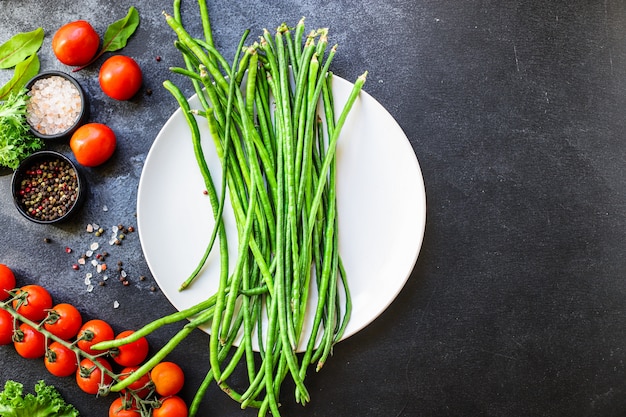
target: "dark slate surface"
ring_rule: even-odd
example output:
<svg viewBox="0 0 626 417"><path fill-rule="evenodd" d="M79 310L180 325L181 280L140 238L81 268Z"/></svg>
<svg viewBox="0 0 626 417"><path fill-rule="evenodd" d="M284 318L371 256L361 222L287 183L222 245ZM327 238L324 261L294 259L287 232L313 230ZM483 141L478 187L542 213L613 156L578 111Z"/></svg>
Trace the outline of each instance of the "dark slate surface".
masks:
<svg viewBox="0 0 626 417"><path fill-rule="evenodd" d="M309 28L328 26L340 49L332 70L351 81L366 68L370 73L365 89L388 109L405 131L422 166L428 199L428 220L422 252L408 283L391 307L363 331L339 344L324 370L307 378L313 401L303 409L287 393L283 399L284 416L621 416L626 414L626 297L625 270L626 183L622 177L626 166L626 5L618 1L407 1L284 1L210 3L217 45L230 57L245 27L255 35L284 21L294 24L304 15ZM101 167L84 171L90 185L89 199L78 217L63 226L37 226L18 216L9 196L10 174L0 175L0 261L15 268L20 284L36 282L47 286L56 300L74 302L88 318L104 318L120 332L174 311L162 293L149 288L155 284L144 260L137 233L111 250L111 262L122 261L132 283L127 288L114 281L87 294L81 275L70 268L76 256L95 239L84 232L86 223L135 225L137 183L151 142L177 105L160 84L181 60L160 11L173 9L169 0L65 1L1 0L0 42L16 33L42 26L47 33L41 54L42 68L68 70L51 55L51 36L60 25L74 19L89 19L100 33L132 5L139 9L143 22L123 53L135 57L144 70L145 84L139 95L129 102L115 102L103 96L97 84L97 65L76 75L91 97L92 120L109 124L119 135L119 147L112 161ZM0 348L0 380L16 379L31 387L40 377L52 382L88 417L106 416L110 400L83 395L71 380L48 377L42 362L20 359L10 346ZM208 361L207 336L198 331L170 355L184 366L188 379L183 395L189 401L202 378ZM252 416L212 386L203 403L202 416ZM184 2L188 25L198 33L194 2ZM150 340L154 348L170 338L172 329L158 331ZM66 143L52 147L69 155ZM0 70L0 81L7 81L11 73Z"/></svg>

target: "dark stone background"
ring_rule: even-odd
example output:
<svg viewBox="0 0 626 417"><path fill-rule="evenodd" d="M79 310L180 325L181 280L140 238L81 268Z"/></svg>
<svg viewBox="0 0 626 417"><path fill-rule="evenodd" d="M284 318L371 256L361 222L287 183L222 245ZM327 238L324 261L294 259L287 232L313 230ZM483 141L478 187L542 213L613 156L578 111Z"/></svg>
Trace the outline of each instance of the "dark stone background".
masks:
<svg viewBox="0 0 626 417"><path fill-rule="evenodd" d="M307 381L313 400L303 409L286 393L282 405L285 416L621 416L626 414L626 268L624 230L626 223L626 132L626 3L619 1L456 1L452 0L298 1L281 0L272 2L209 2L216 43L230 57L245 27L255 36L284 22L294 24L305 15L308 28L330 27L331 41L341 45L332 71L350 81L366 69L370 72L365 89L391 112L408 136L422 167L428 202L428 218L422 251L413 273L396 301L372 325L336 346L333 357L319 374L311 372ZM90 195L80 215L62 226L37 226L20 217L10 199L10 174L0 175L0 262L15 268L20 284L38 282L50 289L56 300L76 303L86 317L108 319L118 331L139 326L174 310L161 292L149 289L155 284L144 260L137 233L110 251L112 260L122 261L132 283L127 288L114 282L87 294L81 275L70 268L76 254L90 244L94 237L83 232L87 223L136 225L136 190L145 157L159 130L177 106L160 84L171 76L167 68L182 63L160 11L173 9L170 0L72 1L0 0L0 43L16 33L42 26L47 34L40 55L43 69L68 70L53 57L50 47L51 36L60 25L75 19L89 19L100 33L134 4L141 14L141 26L122 53L135 57L144 70L144 89L130 102L115 102L103 96L97 83L97 65L75 75L90 95L92 120L108 124L118 133L119 147L113 159L102 167L86 170ZM88 396L77 389L73 380L49 377L41 361L23 360L9 347L0 348L0 380L15 379L30 387L41 378L53 383L87 417L106 416L110 400ZM208 358L207 336L198 330L170 356L185 367L188 380L183 396L189 401L203 377ZM253 416L212 386L203 402L201 416ZM199 34L194 2L183 1L187 26ZM175 329L162 329L151 338L152 346L160 346ZM0 71L0 81L9 80L10 71ZM66 143L52 147L69 155Z"/></svg>

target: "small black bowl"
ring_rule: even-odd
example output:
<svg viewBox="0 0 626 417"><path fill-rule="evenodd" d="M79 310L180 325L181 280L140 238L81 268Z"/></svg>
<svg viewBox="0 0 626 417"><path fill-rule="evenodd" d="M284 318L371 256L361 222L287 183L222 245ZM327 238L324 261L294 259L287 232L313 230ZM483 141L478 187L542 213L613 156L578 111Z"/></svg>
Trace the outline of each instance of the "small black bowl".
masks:
<svg viewBox="0 0 626 417"><path fill-rule="evenodd" d="M31 79L26 85L30 98L27 107L27 120L31 132L36 136L42 139L60 139L70 136L78 127L84 123L88 115L88 109L87 96L78 81L68 74L60 71L47 71L39 74ZM55 89L51 86L44 92L34 89L35 84L39 86L46 83L53 84ZM41 121L46 115L54 117L58 122ZM56 117L60 115L69 119L59 123ZM72 100L76 100L75 106L71 107Z"/></svg>
<svg viewBox="0 0 626 417"><path fill-rule="evenodd" d="M61 153L47 150L34 153L21 162L12 177L12 194L14 203L18 211L26 218L36 223L43 224L51 224L61 222L72 216L80 208L86 193L86 184L75 164Z"/></svg>

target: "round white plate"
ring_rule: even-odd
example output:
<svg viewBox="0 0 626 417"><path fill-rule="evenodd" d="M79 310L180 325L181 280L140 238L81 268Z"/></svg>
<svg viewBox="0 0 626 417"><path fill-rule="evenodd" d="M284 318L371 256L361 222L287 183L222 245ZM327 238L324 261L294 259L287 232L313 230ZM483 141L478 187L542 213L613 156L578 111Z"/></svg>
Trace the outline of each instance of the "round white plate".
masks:
<svg viewBox="0 0 626 417"><path fill-rule="evenodd" d="M417 158L404 132L385 108L363 90L342 130L337 149L337 191L340 253L346 270L353 303L353 310L344 338L351 336L369 324L387 308L404 286L416 262L422 243L426 218L426 199L423 179ZM194 155L189 128L179 108L165 124L155 140L147 157L139 183L137 210L139 235L148 266L161 289L178 311L190 307L207 298L217 290L219 271L219 252L217 243L204 269L191 287L183 291L178 290L180 285L195 268L205 249L214 224L212 211ZM221 166L206 124L200 121L204 152L218 191L221 183ZM237 255L237 233L233 214L227 198L224 214L232 269ZM353 84L334 75L333 88L336 109L342 109ZM195 96L190 99L192 108L201 108ZM313 318L308 314L309 321L305 325L305 333Z"/></svg>

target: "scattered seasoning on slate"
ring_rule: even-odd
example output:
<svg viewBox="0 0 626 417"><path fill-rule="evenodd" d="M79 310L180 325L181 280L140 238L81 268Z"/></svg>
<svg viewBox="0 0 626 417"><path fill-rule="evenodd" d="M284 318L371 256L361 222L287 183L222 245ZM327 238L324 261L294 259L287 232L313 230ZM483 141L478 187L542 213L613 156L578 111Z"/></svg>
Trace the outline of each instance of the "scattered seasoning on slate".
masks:
<svg viewBox="0 0 626 417"><path fill-rule="evenodd" d="M29 216L42 221L51 221L63 216L73 207L77 199L78 181L75 170L64 160L52 160L35 163L25 171L25 175L20 184L19 195L19 202Z"/></svg>

